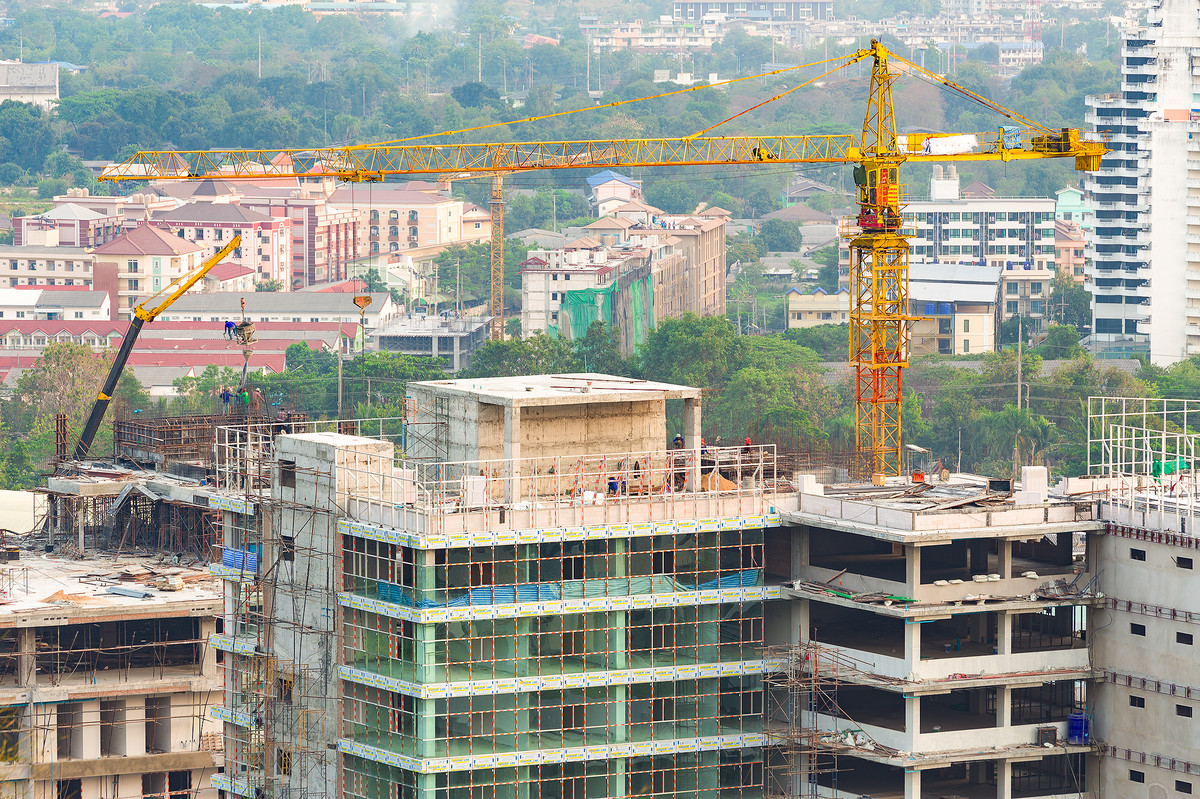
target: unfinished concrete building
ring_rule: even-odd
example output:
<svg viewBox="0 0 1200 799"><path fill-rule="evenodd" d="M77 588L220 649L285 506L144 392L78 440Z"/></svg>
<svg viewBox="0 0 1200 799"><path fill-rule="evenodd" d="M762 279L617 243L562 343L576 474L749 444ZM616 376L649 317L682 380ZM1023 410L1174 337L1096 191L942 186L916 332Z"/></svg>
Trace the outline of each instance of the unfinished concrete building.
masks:
<svg viewBox="0 0 1200 799"><path fill-rule="evenodd" d="M783 669L772 681L768 723L779 754L771 769L767 795L803 797L869 797L905 799L952 796L976 799L1077 796L1087 792L1088 754L1094 750L1084 728L1094 673L1086 641L1095 602L1097 520L1095 502L1049 499L1044 468L1026 468L1021 491L964 478L896 486L823 487L811 482L802 487L797 510L783 510L784 527L766 531L767 564L791 575L779 613L786 616L787 645L773 650Z"/></svg>
<svg viewBox="0 0 1200 799"><path fill-rule="evenodd" d="M1096 478L1048 487L1044 469L1026 468L1019 485L958 474L884 485L820 485L811 475L783 474L772 447L702 450L699 390L592 374L410 383L406 418L218 428L208 503L222 515L222 554L211 570L226 581L223 632L211 638L226 668L224 701L214 712L224 723L225 768L211 785L242 797L570 799L627 796L827 799L1049 799L1185 795L1200 774L1190 720L1195 694L1189 635L1200 617L1189 554L1194 547L1190 437L1161 438L1163 426L1188 431L1190 420L1106 410L1090 447L1097 452L1133 452L1126 428L1160 429L1158 445L1142 432L1137 457L1097 459ZM682 448L663 450L670 404L682 421Z"/></svg>
<svg viewBox="0 0 1200 799"><path fill-rule="evenodd" d="M216 653L207 645L223 600L205 571L166 566L144 558L124 558L100 562L26 553L0 567L0 796L24 799L99 799L103 797L152 797L156 799L216 799L210 780L222 764L221 724L208 713L221 695Z"/></svg>
<svg viewBox="0 0 1200 799"><path fill-rule="evenodd" d="M1200 460L1200 402L1193 400L1159 400L1124 398L1092 398L1089 410L1090 479L1068 481L1069 492L1096 491L1104 529L1100 539L1101 587L1105 596L1099 606L1093 652L1102 677L1096 688L1095 731L1102 744L1098 784L1099 796L1139 799L1200 794L1200 658L1200 580L1195 569L1200 557L1200 491L1196 467Z"/></svg>
<svg viewBox="0 0 1200 799"><path fill-rule="evenodd" d="M770 447L699 452L700 390L592 374L410 384L411 422L402 430L309 424L281 436L218 438L217 491L228 493L225 531L226 633L213 639L226 657L226 770L213 784L240 796L438 797L761 797L763 779L764 602L780 592L764 582L763 534L789 496L775 481ZM684 447L667 452L666 403L684 405Z"/></svg>

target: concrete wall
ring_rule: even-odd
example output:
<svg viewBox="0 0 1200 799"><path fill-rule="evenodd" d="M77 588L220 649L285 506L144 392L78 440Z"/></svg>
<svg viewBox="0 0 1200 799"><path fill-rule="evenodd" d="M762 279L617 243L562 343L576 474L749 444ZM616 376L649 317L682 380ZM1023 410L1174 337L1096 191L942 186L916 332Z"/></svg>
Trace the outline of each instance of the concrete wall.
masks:
<svg viewBox="0 0 1200 799"><path fill-rule="evenodd" d="M645 402L606 402L597 394L597 401L588 403L531 405L516 409L520 458L550 458L592 454L660 451L667 448L665 400L650 397ZM409 385L409 395L416 406L417 422L440 422L445 424L444 457L451 462L506 458L513 449L506 446L506 437L511 435L513 410L497 404L485 403L457 392L444 394L445 400L439 403L432 387ZM432 448L410 436L407 457L428 458L433 456Z"/></svg>
<svg viewBox="0 0 1200 799"><path fill-rule="evenodd" d="M1200 794L1200 776L1153 766L1153 756L1200 764L1200 679L1196 666L1200 651L1200 624L1169 619L1170 610L1200 613L1200 549L1163 544L1108 534L1100 538L1101 590L1113 599L1146 604L1149 614L1109 608L1097 612L1094 637L1096 665L1112 677L1097 686L1094 709L1097 738L1114 747L1130 750L1133 763L1121 757L1102 758L1099 767L1101 795L1135 798L1155 796L1155 789L1167 791L1163 796L1175 796L1175 780L1189 781ZM1145 783L1131 782L1130 769L1143 772ZM1179 633L1192 635L1194 643L1189 645L1176 641ZM1130 624L1144 625L1145 636L1132 634ZM1180 568L1179 558L1192 558L1193 569ZM1177 714L1177 706L1191 710L1192 718ZM1163 608L1167 618L1156 617L1154 608ZM1145 560L1134 559L1134 550L1144 553ZM1142 752L1150 762L1140 763ZM1131 706L1131 697L1138 703L1143 707Z"/></svg>
<svg viewBox="0 0 1200 799"><path fill-rule="evenodd" d="M274 592L264 597L264 610L273 620L269 654L279 661L279 673L292 672L295 690L291 703L274 703L276 737L317 755L302 759L307 773L296 762L291 775L295 788L337 784L337 754L329 745L336 743L339 727L340 681L336 675L340 654L341 609L335 600L341 585L341 541L337 532L338 496L354 484L357 494L368 495L371 483L363 481L363 475L377 473L394 458L394 446L388 442L331 433L309 433L280 436L276 444L276 461L294 463L294 487L283 487L278 478L272 480L272 497L276 502L267 520L268 529L264 531L264 568L275 568ZM279 560L281 535L294 539L294 560ZM391 481L375 482L378 496L385 498ZM269 753L268 762L274 764L275 753Z"/></svg>

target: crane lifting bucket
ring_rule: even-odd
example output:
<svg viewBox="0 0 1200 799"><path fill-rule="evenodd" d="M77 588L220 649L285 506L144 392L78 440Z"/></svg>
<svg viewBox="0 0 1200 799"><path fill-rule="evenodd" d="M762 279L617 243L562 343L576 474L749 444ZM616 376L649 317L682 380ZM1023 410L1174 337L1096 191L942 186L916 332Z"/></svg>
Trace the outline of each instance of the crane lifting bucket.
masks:
<svg viewBox="0 0 1200 799"><path fill-rule="evenodd" d="M247 321L243 321L234 327L234 334L242 344L253 344L255 340L255 323Z"/></svg>

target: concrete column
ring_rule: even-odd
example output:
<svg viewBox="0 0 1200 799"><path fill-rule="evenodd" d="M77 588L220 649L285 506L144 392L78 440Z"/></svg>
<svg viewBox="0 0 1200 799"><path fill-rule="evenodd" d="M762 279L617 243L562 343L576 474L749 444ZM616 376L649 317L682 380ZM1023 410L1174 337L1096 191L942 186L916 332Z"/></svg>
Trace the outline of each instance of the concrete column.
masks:
<svg viewBox="0 0 1200 799"><path fill-rule="evenodd" d="M915 597L920 588L921 580L921 563L922 551L920 547L908 545L905 545L905 551L906 583L909 597Z"/></svg>
<svg viewBox="0 0 1200 799"><path fill-rule="evenodd" d="M1012 644L1013 616L1003 612L998 615L997 639L996 648L998 654L1003 655L1012 654Z"/></svg>
<svg viewBox="0 0 1200 799"><path fill-rule="evenodd" d="M795 639L789 636L789 641L802 642L807 641L811 639L811 602L807 599L792 600L791 604L794 609L794 619L796 623Z"/></svg>
<svg viewBox="0 0 1200 799"><path fill-rule="evenodd" d="M453 371L458 372L461 368L461 336L453 336L453 354L452 361Z"/></svg>
<svg viewBox="0 0 1200 799"><path fill-rule="evenodd" d="M1012 686L1001 686L997 688L996 701L996 727L1002 727L1011 726L1012 708Z"/></svg>
<svg viewBox="0 0 1200 799"><path fill-rule="evenodd" d="M515 463L521 456L521 444L520 407L509 404L505 408L505 426L504 457L514 463L510 464L511 473L507 489L507 503L516 502L519 498L519 466Z"/></svg>
<svg viewBox="0 0 1200 799"><path fill-rule="evenodd" d="M905 661L910 670L915 671L919 663L921 655L921 623L906 619L904 623L904 645Z"/></svg>
<svg viewBox="0 0 1200 799"><path fill-rule="evenodd" d="M915 696L905 695L904 699L905 705L905 731L908 738L911 743L915 744L916 740L916 736L920 734L921 716L921 711L920 706L921 700L921 696ZM916 751L919 749L915 745L912 751Z"/></svg>
<svg viewBox="0 0 1200 799"><path fill-rule="evenodd" d="M700 453L701 427L701 407L699 398L684 399L683 435L685 447L691 454L692 465L688 471L686 483L686 490L695 491L699 489L700 467L699 457Z"/></svg>
<svg viewBox="0 0 1200 799"><path fill-rule="evenodd" d="M17 633L17 684L22 687L33 687L36 683L35 628L18 628Z"/></svg>
<svg viewBox="0 0 1200 799"><path fill-rule="evenodd" d="M906 770L904 774L904 799L921 799L921 772L914 770Z"/></svg>
<svg viewBox="0 0 1200 799"><path fill-rule="evenodd" d="M997 765L997 799L1012 799L1012 762L1007 760L1000 760Z"/></svg>
<svg viewBox="0 0 1200 799"><path fill-rule="evenodd" d="M100 757L100 700L89 700L80 703L80 712L78 718L79 727L75 732L78 736L79 745L77 751L79 759L95 759ZM73 745L72 750L77 749Z"/></svg>
<svg viewBox="0 0 1200 799"><path fill-rule="evenodd" d="M998 572L1002 579L1008 579L1014 577L1013 570L1013 541L1005 539L998 542L999 550L999 555Z"/></svg>

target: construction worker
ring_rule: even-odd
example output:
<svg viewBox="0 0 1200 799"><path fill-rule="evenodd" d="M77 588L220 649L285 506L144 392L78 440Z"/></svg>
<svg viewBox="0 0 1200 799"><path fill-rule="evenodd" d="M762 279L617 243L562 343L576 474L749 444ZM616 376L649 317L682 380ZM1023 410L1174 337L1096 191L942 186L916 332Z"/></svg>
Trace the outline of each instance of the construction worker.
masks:
<svg viewBox="0 0 1200 799"><path fill-rule="evenodd" d="M228 414L230 402L233 396L232 392L230 391L228 387L223 387L219 395L222 402L223 410L223 414Z"/></svg>
<svg viewBox="0 0 1200 799"><path fill-rule="evenodd" d="M240 409L241 415L248 415L250 409L251 397L248 389L242 388L238 395L238 399L241 405Z"/></svg>
<svg viewBox="0 0 1200 799"><path fill-rule="evenodd" d="M235 323L231 320L227 320L224 325L225 338L232 341L235 327Z"/></svg>
<svg viewBox="0 0 1200 799"><path fill-rule="evenodd" d="M252 398L253 412L258 415L265 401L265 399L259 390L257 388L253 391Z"/></svg>

